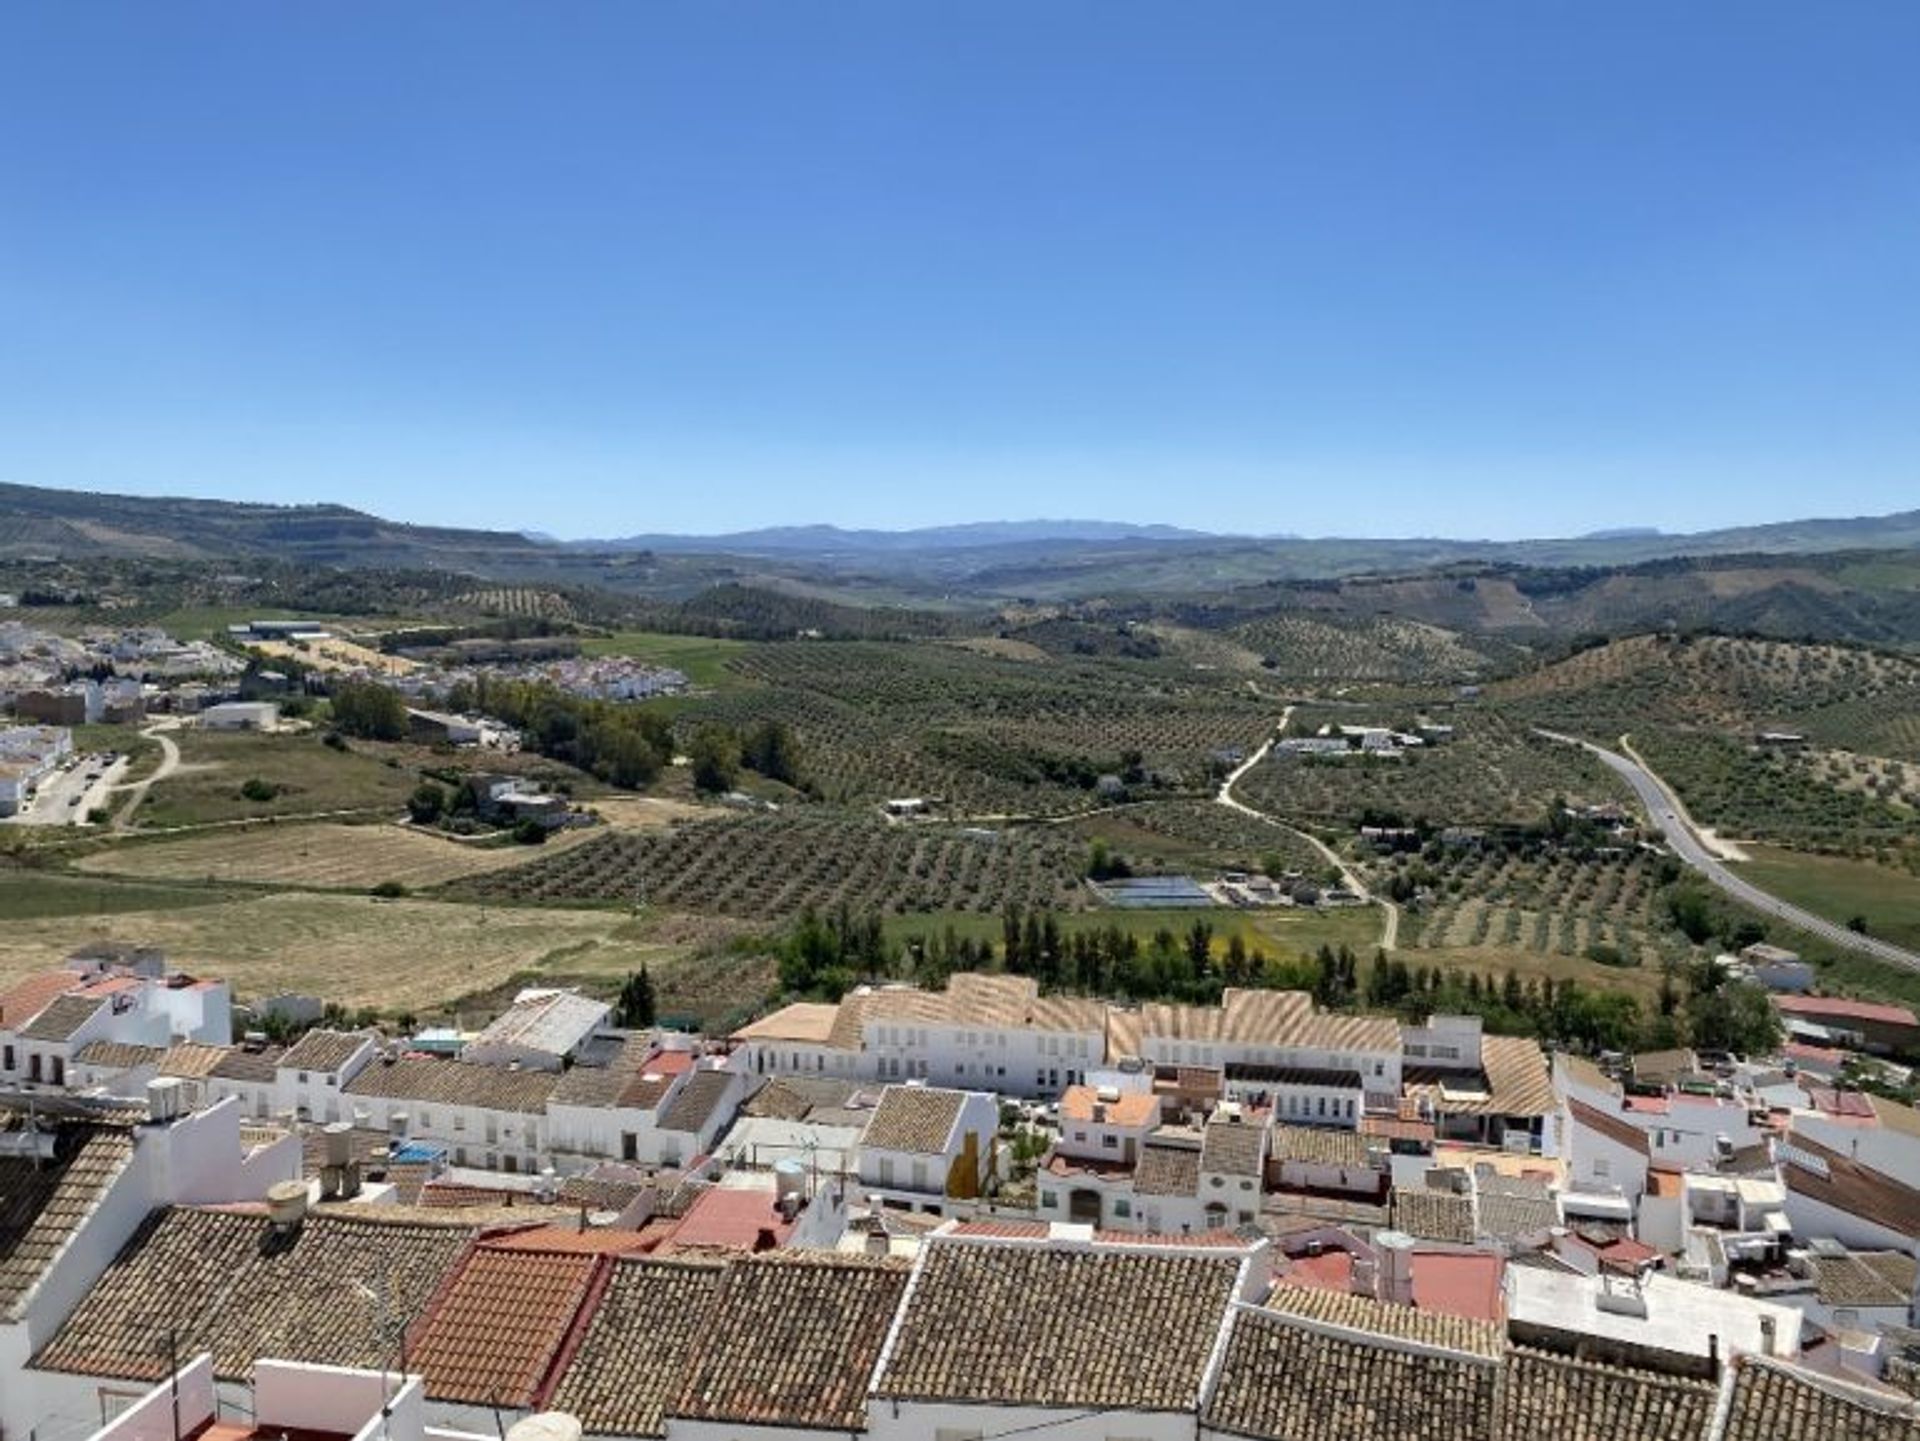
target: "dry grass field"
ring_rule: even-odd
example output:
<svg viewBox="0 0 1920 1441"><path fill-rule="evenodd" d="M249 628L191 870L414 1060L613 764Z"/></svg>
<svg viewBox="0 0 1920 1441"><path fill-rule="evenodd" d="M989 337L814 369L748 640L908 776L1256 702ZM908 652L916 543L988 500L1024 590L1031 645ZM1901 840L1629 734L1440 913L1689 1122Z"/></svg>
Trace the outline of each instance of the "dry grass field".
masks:
<svg viewBox="0 0 1920 1441"><path fill-rule="evenodd" d="M426 889L455 879L519 866L545 853L572 847L592 833L584 830L560 834L539 848L462 842L394 825L355 826L319 823L230 828L173 840L123 844L81 859L77 870L155 880L235 882L315 889L365 889L390 880L412 889Z"/></svg>
<svg viewBox="0 0 1920 1441"><path fill-rule="evenodd" d="M387 654L341 637L307 642L255 641L252 646L265 655L297 660L319 670L346 673L366 671L381 675L404 675L418 668L418 663L406 658Z"/></svg>
<svg viewBox="0 0 1920 1441"><path fill-rule="evenodd" d="M362 896L283 892L245 896L190 908L11 920L0 931L0 987L31 971L56 965L77 946L98 939L158 945L182 968L227 978L243 998L289 990L316 993L349 1006L432 1015L457 998L498 989L520 978L612 987L644 961L661 982L663 1009L721 1013L757 991L721 996L684 957L730 932L726 924L664 915L631 920L622 911L462 905L408 899L384 901Z"/></svg>

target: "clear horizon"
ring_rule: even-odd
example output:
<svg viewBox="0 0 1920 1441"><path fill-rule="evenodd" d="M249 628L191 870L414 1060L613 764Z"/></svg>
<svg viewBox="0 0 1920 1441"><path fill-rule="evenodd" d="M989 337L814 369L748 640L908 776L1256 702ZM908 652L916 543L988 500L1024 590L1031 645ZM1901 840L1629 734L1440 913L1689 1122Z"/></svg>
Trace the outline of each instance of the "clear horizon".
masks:
<svg viewBox="0 0 1920 1441"><path fill-rule="evenodd" d="M60 488L278 502L331 501L405 521L602 537L821 523L894 531L1013 515L1096 516L1224 533L1516 540L1650 526L1670 533L1911 509L1920 493L1920 295L1909 274L1920 245L1920 9L1883 2L1826 14L1783 3L1548 9L1511 0L1466 9L1397 2L1353 12L1231 4L1196 15L1131 4L985 5L960 13L868 4L573 6L558 14L494 2L267 11L227 4L57 6L11 16L0 76L14 123L0 133L0 480Z"/></svg>

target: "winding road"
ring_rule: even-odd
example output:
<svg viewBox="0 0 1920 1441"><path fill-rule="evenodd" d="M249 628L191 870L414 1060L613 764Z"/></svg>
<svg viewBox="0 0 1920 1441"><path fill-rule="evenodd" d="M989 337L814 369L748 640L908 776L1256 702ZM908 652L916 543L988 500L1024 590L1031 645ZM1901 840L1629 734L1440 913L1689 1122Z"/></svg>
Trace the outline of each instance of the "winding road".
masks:
<svg viewBox="0 0 1920 1441"><path fill-rule="evenodd" d="M161 761L153 772L140 780L121 787L128 794L114 821L114 831L123 832L130 828L133 816L155 782L167 778L178 768L181 758L179 747L167 731L173 727L173 722L163 722L157 725L143 729L140 734L157 742L162 752Z"/></svg>
<svg viewBox="0 0 1920 1441"><path fill-rule="evenodd" d="M1674 793L1654 772L1632 758L1577 737L1536 727L1543 738L1584 748L1626 781L1661 832L1679 860L1698 871L1714 886L1750 907L1836 945L1906 969L1920 971L1920 955L1877 938L1857 933L1764 891L1731 870L1701 838Z"/></svg>
<svg viewBox="0 0 1920 1441"><path fill-rule="evenodd" d="M1382 950L1395 949L1400 915L1398 906L1384 898L1373 895L1357 873L1334 851L1317 837L1238 800L1231 794L1237 782L1265 759L1273 746L1275 737L1285 730L1294 708L1290 703L1285 708L1274 730L1258 749L1223 779L1214 798L1217 803L1252 819L1299 836L1318 851L1342 876L1344 885L1363 901L1380 905L1384 911L1383 930L1379 945Z"/></svg>

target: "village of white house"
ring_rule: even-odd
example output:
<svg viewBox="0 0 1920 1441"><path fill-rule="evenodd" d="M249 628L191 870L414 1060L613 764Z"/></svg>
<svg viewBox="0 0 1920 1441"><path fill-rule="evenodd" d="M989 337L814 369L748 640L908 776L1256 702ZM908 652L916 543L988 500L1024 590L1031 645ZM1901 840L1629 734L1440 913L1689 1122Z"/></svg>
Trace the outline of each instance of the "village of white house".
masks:
<svg viewBox="0 0 1920 1441"><path fill-rule="evenodd" d="M918 1441L1050 1432L1079 1441L1591 1437L1620 1441L1812 1441L1913 1436L1919 1383L1920 1113L1840 1080L1844 1057L1909 1051L1920 1031L1909 1011L1807 995L1790 957L1762 948L1734 983L1769 987L1789 1038L1777 1055L1572 1055L1441 1013L1419 1023L1321 1009L1307 993L1229 988L1217 1007L1046 995L1026 976L962 971L938 991L883 984L773 1010L725 1035L616 1025L609 1004L568 989L527 988L482 1027L401 1034L323 1026L319 997L278 997L274 1043L218 976L186 974L153 949L95 943L0 995L0 1435L38 1440L277 1437L628 1437L794 1441L823 1432Z"/></svg>

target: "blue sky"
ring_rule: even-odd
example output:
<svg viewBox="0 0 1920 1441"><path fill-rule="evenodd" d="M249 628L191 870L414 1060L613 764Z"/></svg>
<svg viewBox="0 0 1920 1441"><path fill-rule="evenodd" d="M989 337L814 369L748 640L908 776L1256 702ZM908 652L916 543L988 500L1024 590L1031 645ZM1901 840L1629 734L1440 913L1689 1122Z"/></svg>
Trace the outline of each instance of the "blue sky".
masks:
<svg viewBox="0 0 1920 1441"><path fill-rule="evenodd" d="M1920 5L1422 0L1407 4L663 3L139 4L9 6L0 29L0 480L81 488L350 503L398 517L592 535L816 521L888 526L1075 514L1260 532L1517 536L1636 524L1679 528L1920 506Z"/></svg>

